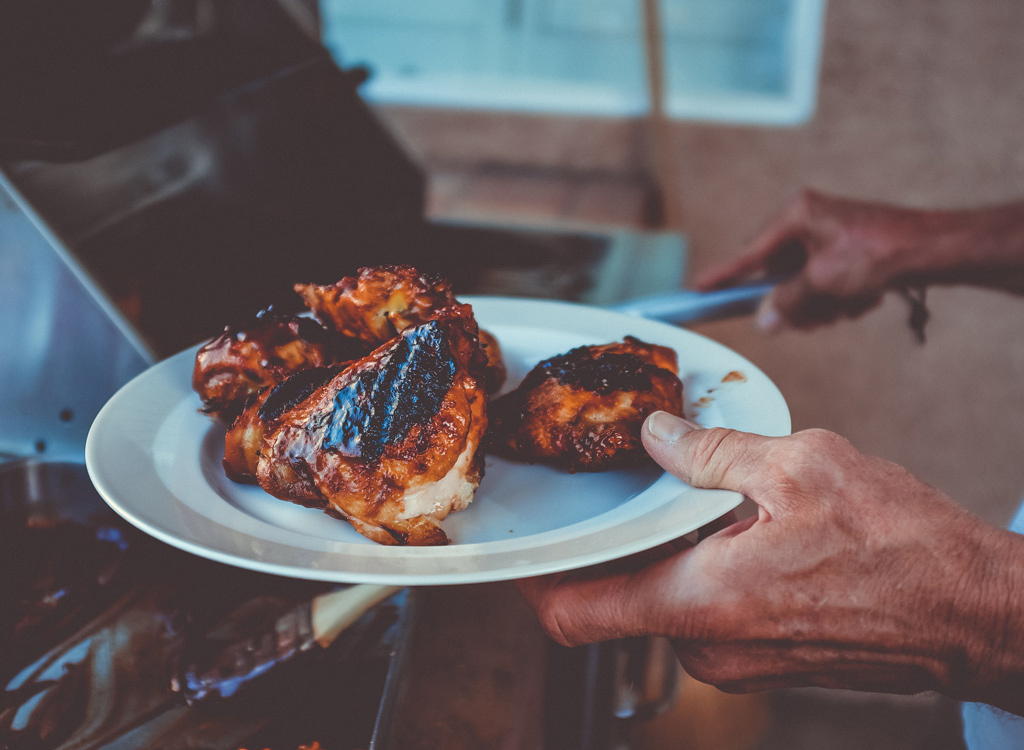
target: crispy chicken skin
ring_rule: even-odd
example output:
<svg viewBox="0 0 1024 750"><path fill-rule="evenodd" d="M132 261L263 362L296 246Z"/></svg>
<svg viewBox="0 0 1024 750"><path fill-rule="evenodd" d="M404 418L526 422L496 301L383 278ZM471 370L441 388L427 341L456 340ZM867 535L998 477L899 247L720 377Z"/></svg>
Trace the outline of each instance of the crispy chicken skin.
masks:
<svg viewBox="0 0 1024 750"><path fill-rule="evenodd" d="M464 508L470 501L483 473L482 443L487 421L484 376L485 356L479 343L476 324L468 305L455 305L436 311L432 320L410 327L362 359L352 363L277 414L264 414L264 431L256 472L260 487L276 497L321 506L327 512L349 521L358 532L378 543L393 545L443 545L450 541L438 523L451 511Z"/></svg>
<svg viewBox="0 0 1024 750"><path fill-rule="evenodd" d="M411 266L399 265L384 265L359 269L357 275L346 277L332 285L296 284L293 289L303 298L306 305L328 328L372 346L378 346L410 327L431 319L440 309L458 304L448 280L434 274L423 274ZM500 348L492 335L482 331L479 336L488 360L486 375L488 392L496 392L505 380L506 372Z"/></svg>
<svg viewBox="0 0 1024 750"><path fill-rule="evenodd" d="M430 319L440 309L457 304L449 281L436 275L422 274L411 266L392 265L361 268L355 276L346 277L331 285L297 284L293 287L306 304L325 325L340 333L360 340L372 346L377 346L389 340L406 329Z"/></svg>
<svg viewBox="0 0 1024 750"><path fill-rule="evenodd" d="M327 331L314 320L283 314L268 309L260 312L252 322L243 326L227 326L222 334L202 346L197 353L191 383L203 402L203 411L230 421L240 412L248 399L263 389L278 384L294 372L329 364L335 356Z"/></svg>
<svg viewBox="0 0 1024 750"><path fill-rule="evenodd" d="M225 451L222 463L226 476L233 481L241 483L255 483L258 455L265 429L264 424L258 415L260 407L272 389L266 388L249 397L243 409L231 424L225 435Z"/></svg>
<svg viewBox="0 0 1024 750"><path fill-rule="evenodd" d="M645 418L657 409L683 416L682 385L677 375L677 362L674 350L627 337L622 343L579 347L541 362L528 373L519 387L493 402L489 409L491 426L488 438L489 447L496 454L524 461L541 461L563 466L570 471L598 471L618 466L642 463L647 457L640 438L640 429Z"/></svg>
<svg viewBox="0 0 1024 750"><path fill-rule="evenodd" d="M265 389L250 397L242 411L225 433L225 449L223 467L227 476L234 481L242 483L256 483L259 454L262 447L264 435L275 426L280 417L289 409L294 407L342 370L342 365L303 370L292 375L278 385ZM307 487L297 493L304 498L319 501L319 495Z"/></svg>

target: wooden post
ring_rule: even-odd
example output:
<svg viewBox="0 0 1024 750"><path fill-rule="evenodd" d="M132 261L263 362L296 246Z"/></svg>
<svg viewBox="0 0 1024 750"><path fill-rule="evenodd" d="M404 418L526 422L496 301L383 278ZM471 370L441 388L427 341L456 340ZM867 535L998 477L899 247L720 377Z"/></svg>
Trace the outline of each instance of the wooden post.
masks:
<svg viewBox="0 0 1024 750"><path fill-rule="evenodd" d="M654 175L659 193L662 227L677 230L682 229L681 204L680 194L673 167L673 157L671 123L665 112L664 39L660 11L660 0L640 0L644 26L643 36L646 62L649 105L646 121L649 167Z"/></svg>

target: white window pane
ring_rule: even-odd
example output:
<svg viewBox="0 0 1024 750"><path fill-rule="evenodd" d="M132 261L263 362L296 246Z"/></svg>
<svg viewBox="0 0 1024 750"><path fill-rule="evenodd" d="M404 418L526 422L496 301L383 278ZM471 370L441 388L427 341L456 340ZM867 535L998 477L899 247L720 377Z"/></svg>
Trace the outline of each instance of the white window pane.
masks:
<svg viewBox="0 0 1024 750"><path fill-rule="evenodd" d="M321 0L325 42L343 65L366 64L375 74L363 92L368 99L386 102L616 115L636 114L647 109L647 95L639 0ZM825 0L662 0L668 113L674 117L770 123L797 123L813 112Z"/></svg>

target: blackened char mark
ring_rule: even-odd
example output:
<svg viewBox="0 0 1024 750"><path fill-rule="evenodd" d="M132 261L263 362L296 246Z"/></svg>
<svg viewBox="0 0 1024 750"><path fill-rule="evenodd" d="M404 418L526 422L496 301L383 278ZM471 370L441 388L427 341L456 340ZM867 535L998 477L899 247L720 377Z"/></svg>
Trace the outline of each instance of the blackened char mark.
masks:
<svg viewBox="0 0 1024 750"><path fill-rule="evenodd" d="M364 370L335 395L334 407L324 433L323 448L370 461L379 459L387 445L402 442L413 426L428 423L438 412L454 380L456 367L444 329L435 320L409 330L381 358L376 368Z"/></svg>
<svg viewBox="0 0 1024 750"><path fill-rule="evenodd" d="M647 391L652 387L651 374L660 368L635 355L627 353L601 353L595 357L590 347L577 347L566 353L541 362L524 379L523 386L527 389L535 387L546 379L554 378L562 385L598 393L606 393L616 391Z"/></svg>
<svg viewBox="0 0 1024 750"><path fill-rule="evenodd" d="M226 326L222 335L227 338L234 338L240 341L255 337L263 337L270 346L283 344L295 337L308 342L330 346L333 342L329 331L316 320L278 311L271 305L244 319L230 323Z"/></svg>
<svg viewBox="0 0 1024 750"><path fill-rule="evenodd" d="M276 420L287 410L292 408L302 401L340 372L344 368L336 366L307 369L298 372L273 388L257 412L259 419L265 422Z"/></svg>

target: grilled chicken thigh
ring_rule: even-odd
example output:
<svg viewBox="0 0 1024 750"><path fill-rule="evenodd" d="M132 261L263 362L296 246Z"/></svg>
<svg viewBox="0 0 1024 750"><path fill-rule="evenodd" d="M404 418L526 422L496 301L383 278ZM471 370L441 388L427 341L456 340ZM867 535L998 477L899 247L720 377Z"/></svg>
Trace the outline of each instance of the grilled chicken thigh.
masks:
<svg viewBox="0 0 1024 750"><path fill-rule="evenodd" d="M426 321L442 308L457 304L449 281L438 276L422 274L411 266L383 265L359 269L358 275L346 277L332 285L297 284L293 287L306 304L325 325L340 333L360 340L372 346L377 346L389 340L407 328Z"/></svg>
<svg viewBox="0 0 1024 750"><path fill-rule="evenodd" d="M645 343L633 337L628 337L621 343L579 347L540 363L529 372L518 388L493 402L489 407L490 428L488 445L495 454L526 461L542 461L564 466L571 471L595 471L641 462L647 458L640 439L640 429L645 418L657 409L683 416L682 385L677 375L676 355L672 349Z"/></svg>
<svg viewBox="0 0 1024 750"><path fill-rule="evenodd" d="M259 312L252 323L241 327L227 326L223 333L200 348L197 354L193 371L192 386L202 399L205 412L231 420L239 413L248 399L263 389L275 385L297 371L329 364L335 356L328 332L314 320L276 313L270 309Z"/></svg>
<svg viewBox="0 0 1024 750"><path fill-rule="evenodd" d="M413 326L304 394L301 388L294 403L278 413L268 409L256 471L259 484L273 496L319 506L348 521L363 535L382 544L437 545L450 541L438 523L451 511L463 508L470 502L483 472L483 454L480 449L487 422L484 377L485 356L479 343L476 324L468 305L455 305L435 311L432 319Z"/></svg>
<svg viewBox="0 0 1024 750"><path fill-rule="evenodd" d="M234 481L242 483L256 483L259 455L262 448L264 436L273 429L282 415L308 397L319 387L344 369L341 365L301 370L277 385L263 390L248 399L244 408L225 433L225 451L223 465L226 475ZM301 496L316 501L320 499L317 493L307 489L296 491L297 499Z"/></svg>
<svg viewBox="0 0 1024 750"><path fill-rule="evenodd" d="M344 278L332 285L296 284L293 289L303 298L306 305L328 328L372 346L378 346L410 327L431 319L440 309L458 304L448 280L434 274L423 274L409 265L383 265L360 269L357 275ZM481 332L481 340L488 360L486 378L489 393L496 391L505 380L505 366L496 340L489 333Z"/></svg>

